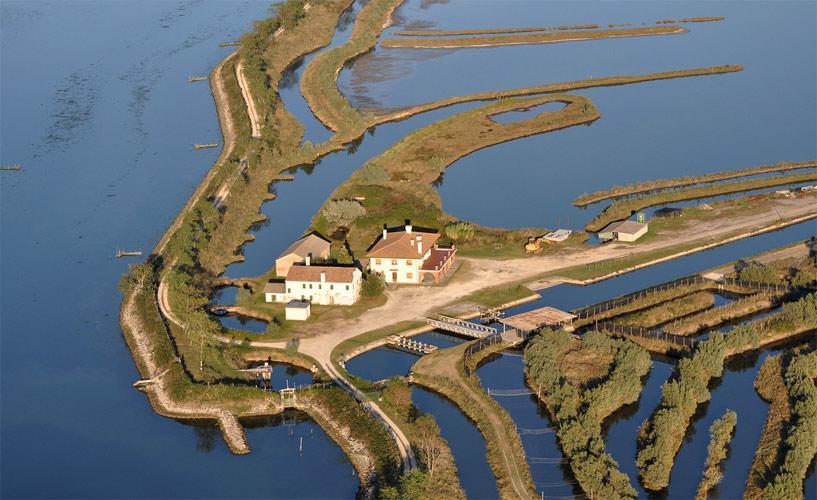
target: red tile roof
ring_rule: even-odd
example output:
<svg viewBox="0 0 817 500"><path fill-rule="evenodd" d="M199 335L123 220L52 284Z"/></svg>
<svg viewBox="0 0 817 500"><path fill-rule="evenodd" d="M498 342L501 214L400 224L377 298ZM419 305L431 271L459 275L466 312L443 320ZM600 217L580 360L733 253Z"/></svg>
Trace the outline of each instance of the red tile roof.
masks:
<svg viewBox="0 0 817 500"><path fill-rule="evenodd" d="M354 278L355 267L330 266L316 265L293 265L290 269L286 277L287 281L314 282L320 282L321 278L321 273L325 273L325 281L333 283L349 283L353 282Z"/></svg>
<svg viewBox="0 0 817 500"><path fill-rule="evenodd" d="M440 236L438 233L414 231L408 233L404 230L396 232L387 232L385 240L382 236L368 252L366 257L373 258L419 259L439 240ZM421 238L422 244L422 253L418 252L417 237Z"/></svg>

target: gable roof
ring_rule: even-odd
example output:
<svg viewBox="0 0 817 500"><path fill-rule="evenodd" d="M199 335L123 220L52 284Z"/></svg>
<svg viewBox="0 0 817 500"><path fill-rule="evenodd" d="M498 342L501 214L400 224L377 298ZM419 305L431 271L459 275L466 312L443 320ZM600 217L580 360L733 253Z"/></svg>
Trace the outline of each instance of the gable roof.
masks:
<svg viewBox="0 0 817 500"><path fill-rule="evenodd" d="M330 242L317 233L313 232L295 241L277 257L280 258L291 254L295 254L301 257L305 257L310 254L316 256L323 252L328 252L330 247Z"/></svg>
<svg viewBox="0 0 817 500"><path fill-rule="evenodd" d="M353 266L296 265L292 265L286 277L287 281L312 282L321 282L321 273L325 273L325 281L332 283L352 283L354 280L355 272L357 268Z"/></svg>
<svg viewBox="0 0 817 500"><path fill-rule="evenodd" d="M633 234L638 232L647 226L647 224L634 221L627 220L621 222L610 230L618 233Z"/></svg>
<svg viewBox="0 0 817 500"><path fill-rule="evenodd" d="M410 259L420 259L439 240L440 236L438 233L414 230L410 233L406 232L404 228L402 231L388 232L385 239L381 236L369 250L367 254L368 258L387 258ZM422 238L422 246L423 250L422 254L418 252L417 241L418 236Z"/></svg>
<svg viewBox="0 0 817 500"><path fill-rule="evenodd" d="M264 289L264 293L285 293L285 282L275 281L273 282L269 282L265 284Z"/></svg>

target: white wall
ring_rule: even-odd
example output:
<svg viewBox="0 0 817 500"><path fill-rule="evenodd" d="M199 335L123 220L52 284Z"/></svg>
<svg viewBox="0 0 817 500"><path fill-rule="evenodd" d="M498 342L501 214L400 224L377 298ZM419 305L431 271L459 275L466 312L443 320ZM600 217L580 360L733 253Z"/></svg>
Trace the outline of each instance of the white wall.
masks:
<svg viewBox="0 0 817 500"><path fill-rule="evenodd" d="M308 300L315 304L326 305L351 305L357 302L360 296L362 281L362 273L357 269L355 269L352 283L340 283L326 282L320 283L316 282L286 281L286 301L293 300Z"/></svg>
<svg viewBox="0 0 817 500"><path fill-rule="evenodd" d="M369 264L371 271L381 274L387 283L420 283L420 275L419 271L424 260L430 256L430 250L425 253L422 259L399 259L371 258ZM393 272L397 272L397 280L393 280Z"/></svg>

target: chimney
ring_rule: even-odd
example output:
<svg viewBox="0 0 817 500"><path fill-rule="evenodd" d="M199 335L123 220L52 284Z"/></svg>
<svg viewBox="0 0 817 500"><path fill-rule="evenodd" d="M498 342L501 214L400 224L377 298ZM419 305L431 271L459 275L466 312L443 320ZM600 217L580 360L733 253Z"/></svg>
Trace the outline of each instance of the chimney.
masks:
<svg viewBox="0 0 817 500"><path fill-rule="evenodd" d="M412 226L410 220L406 220L405 223L405 232L411 235L413 227Z"/></svg>
<svg viewBox="0 0 817 500"><path fill-rule="evenodd" d="M416 238L417 242L417 246L418 254L420 255L424 254L423 253L422 236L417 236Z"/></svg>
<svg viewBox="0 0 817 500"><path fill-rule="evenodd" d="M325 283L326 281L326 274L325 272L321 272L320 275L320 281L321 283Z"/></svg>
<svg viewBox="0 0 817 500"><path fill-rule="evenodd" d="M382 234L382 240L386 240L387 238L387 229L386 224L384 224Z"/></svg>
<svg viewBox="0 0 817 500"><path fill-rule="evenodd" d="M310 253L306 255L305 260L305 264L306 266L310 266L311 264L311 253Z"/></svg>

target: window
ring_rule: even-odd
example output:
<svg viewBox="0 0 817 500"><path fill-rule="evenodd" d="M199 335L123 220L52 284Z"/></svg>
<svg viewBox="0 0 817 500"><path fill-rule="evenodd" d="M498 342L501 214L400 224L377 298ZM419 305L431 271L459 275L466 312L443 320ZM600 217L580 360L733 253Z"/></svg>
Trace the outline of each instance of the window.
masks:
<svg viewBox="0 0 817 500"><path fill-rule="evenodd" d="M306 284L304 282L302 285L302 288L306 289L304 288L306 288Z"/></svg>
<svg viewBox="0 0 817 500"><path fill-rule="evenodd" d="M350 287L349 285L346 285L346 289L347 291L351 288Z"/></svg>
<svg viewBox="0 0 817 500"><path fill-rule="evenodd" d="M405 263L405 265L410 267L411 265L412 267L413 261L411 260L406 260Z"/></svg>
<svg viewBox="0 0 817 500"><path fill-rule="evenodd" d="M406 272L406 278L409 279L413 279L413 274L412 272L408 272L407 274Z"/></svg>
<svg viewBox="0 0 817 500"><path fill-rule="evenodd" d="M309 285L309 289L312 289L313 287L314 286L310 283Z"/></svg>
<svg viewBox="0 0 817 500"><path fill-rule="evenodd" d="M392 259L391 261L391 265L395 266L398 265L398 260L396 259Z"/></svg>
<svg viewBox="0 0 817 500"><path fill-rule="evenodd" d="M318 286L319 291L320 290L322 289L322 285L320 283Z"/></svg>
<svg viewBox="0 0 817 500"><path fill-rule="evenodd" d="M291 288L287 288L287 293L292 293L292 289Z"/></svg>
<svg viewBox="0 0 817 500"><path fill-rule="evenodd" d="M330 290L334 290L334 285L332 284L330 284Z"/></svg>
<svg viewBox="0 0 817 500"><path fill-rule="evenodd" d="M375 259L375 263L376 265L380 265L381 263L381 259Z"/></svg>

